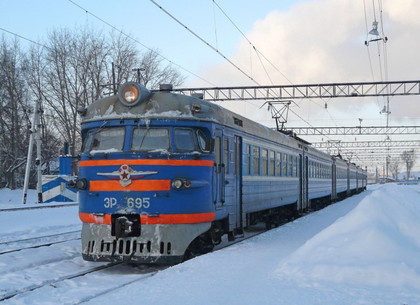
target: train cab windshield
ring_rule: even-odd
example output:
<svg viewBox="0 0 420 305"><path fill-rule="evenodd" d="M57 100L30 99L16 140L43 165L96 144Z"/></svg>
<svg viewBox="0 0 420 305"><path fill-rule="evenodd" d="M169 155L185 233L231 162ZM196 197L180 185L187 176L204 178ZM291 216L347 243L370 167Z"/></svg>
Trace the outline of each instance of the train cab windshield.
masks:
<svg viewBox="0 0 420 305"><path fill-rule="evenodd" d="M93 154L102 152L103 153L121 152L127 150L135 152L156 152L189 153L198 152L207 153L211 152L212 140L203 130L194 128L182 127L136 127L132 129L131 135L131 139L128 139L129 143L124 144L124 140L126 131L125 127L108 127L90 130L87 134L84 143L83 152Z"/></svg>
<svg viewBox="0 0 420 305"><path fill-rule="evenodd" d="M178 152L191 152L196 150L196 146L195 144L193 130L191 129L175 128L174 133L174 138L175 150Z"/></svg>
<svg viewBox="0 0 420 305"><path fill-rule="evenodd" d="M132 151L150 151L165 150L169 150L170 142L169 129L165 128L136 128L133 133L131 148Z"/></svg>
<svg viewBox="0 0 420 305"><path fill-rule="evenodd" d="M122 152L123 148L125 129L124 127L110 127L112 128L107 128L90 130L87 135L84 146L83 152L87 153L104 152Z"/></svg>

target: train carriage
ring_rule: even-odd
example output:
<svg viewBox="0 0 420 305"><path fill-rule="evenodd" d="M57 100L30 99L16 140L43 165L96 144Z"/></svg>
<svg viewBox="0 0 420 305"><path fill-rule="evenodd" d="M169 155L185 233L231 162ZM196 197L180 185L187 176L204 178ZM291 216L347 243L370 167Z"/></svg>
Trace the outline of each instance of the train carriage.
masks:
<svg viewBox="0 0 420 305"><path fill-rule="evenodd" d="M96 101L86 109L81 109L83 145L79 166L79 179L73 184L79 189L80 205L79 215L83 223L82 236L82 252L85 260L102 261L127 261L141 263L157 263L172 264L197 254L208 252L221 241L221 237L226 233L231 240L243 233L243 229L261 220L269 227L314 207L316 202L334 199L334 194L344 192L342 178L343 160L335 160L328 155L313 148L305 141L279 133L198 97L170 93L170 87L164 86L158 91L151 92L137 83L128 83L120 87L119 94ZM355 179L347 179L348 190L363 188L363 176L354 168L347 167L347 176ZM340 177L337 183L333 180L336 176Z"/></svg>
<svg viewBox="0 0 420 305"><path fill-rule="evenodd" d="M340 157L342 156L336 156L335 158L334 156L335 171L336 171L334 183L335 183L335 189L336 197L333 199L340 199L344 198L349 194L350 190L349 191L348 176L348 162L347 162Z"/></svg>
<svg viewBox="0 0 420 305"><path fill-rule="evenodd" d="M356 193L358 190L358 183L357 179L358 177L358 171L359 169L357 165L353 163L349 163L349 192L352 194Z"/></svg>
<svg viewBox="0 0 420 305"><path fill-rule="evenodd" d="M307 154L309 156L308 163L308 171L309 183L308 188L309 200L312 200L313 202L326 201L330 202L332 198L333 193L332 174L333 176L332 170L333 164L331 156L325 153L310 147Z"/></svg>

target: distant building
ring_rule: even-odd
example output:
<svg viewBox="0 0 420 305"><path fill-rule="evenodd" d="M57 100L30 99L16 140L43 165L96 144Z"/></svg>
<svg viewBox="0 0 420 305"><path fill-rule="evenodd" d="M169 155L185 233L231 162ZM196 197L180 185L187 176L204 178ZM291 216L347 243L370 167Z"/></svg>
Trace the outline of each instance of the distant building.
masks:
<svg viewBox="0 0 420 305"><path fill-rule="evenodd" d="M381 184L388 183L392 183L397 181L394 178L390 177L379 177L378 182Z"/></svg>

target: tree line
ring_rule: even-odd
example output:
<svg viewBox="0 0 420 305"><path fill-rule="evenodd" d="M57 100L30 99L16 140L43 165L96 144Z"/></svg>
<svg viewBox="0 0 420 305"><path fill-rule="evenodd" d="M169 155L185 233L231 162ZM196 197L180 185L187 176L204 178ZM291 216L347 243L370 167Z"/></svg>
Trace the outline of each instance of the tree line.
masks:
<svg viewBox="0 0 420 305"><path fill-rule="evenodd" d="M389 165L392 176L395 180L398 180L398 178L400 171L400 164L402 163L403 167L405 167L406 171L406 175L405 179L410 179L410 177L411 171L416 161L416 154L414 149L411 150L403 151L400 156L399 158L393 158L389 160Z"/></svg>
<svg viewBox="0 0 420 305"><path fill-rule="evenodd" d="M130 38L120 33L99 31L86 28L72 30L65 28L52 30L46 40L25 49L20 45L18 40L7 39L3 36L0 43L0 188L6 187L14 189L22 186L30 133L31 119L35 101L40 101L41 107L42 168L44 174L51 174L64 141L70 143L70 155L76 156L81 146L78 108L87 106L96 100L112 92L112 84L118 86L126 81L137 80L150 89L155 89L162 83L171 83L175 86L181 85L185 79L179 71L169 64L165 64L156 51L152 50L141 52ZM31 170L31 178L35 176L35 169ZM34 184L36 179L30 179Z"/></svg>

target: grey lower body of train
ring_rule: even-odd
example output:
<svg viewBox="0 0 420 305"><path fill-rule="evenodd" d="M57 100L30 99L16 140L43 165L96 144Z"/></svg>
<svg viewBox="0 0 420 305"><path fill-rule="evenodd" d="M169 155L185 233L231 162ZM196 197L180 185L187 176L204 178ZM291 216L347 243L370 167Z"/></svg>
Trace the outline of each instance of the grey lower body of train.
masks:
<svg viewBox="0 0 420 305"><path fill-rule="evenodd" d="M88 261L107 262L121 262L143 264L172 265L183 261L187 250L192 241L201 234L209 230L211 223L181 224L145 224L141 226L141 232L140 236L132 237L125 237L117 238L111 235L111 225L84 223L82 230L82 254L84 259Z"/></svg>

